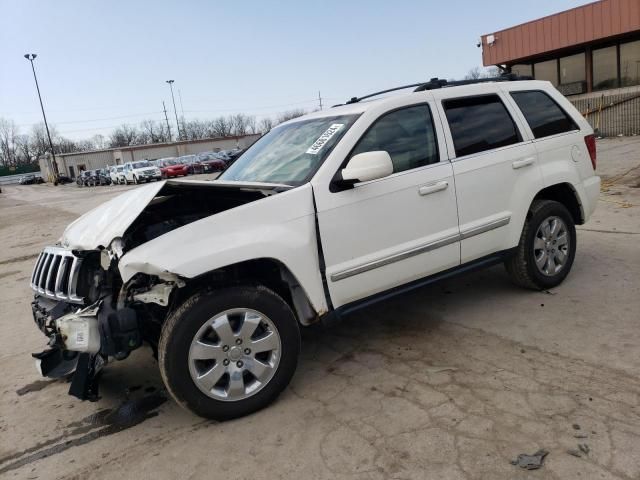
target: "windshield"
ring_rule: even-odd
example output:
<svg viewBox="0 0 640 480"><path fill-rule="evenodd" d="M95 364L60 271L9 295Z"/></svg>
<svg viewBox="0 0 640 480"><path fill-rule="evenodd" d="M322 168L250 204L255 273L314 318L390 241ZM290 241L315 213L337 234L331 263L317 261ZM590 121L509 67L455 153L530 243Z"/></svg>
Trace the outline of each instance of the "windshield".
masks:
<svg viewBox="0 0 640 480"><path fill-rule="evenodd" d="M274 128L253 145L218 178L222 180L273 183L281 183L291 185L300 185L309 179L320 166L334 146L357 119L357 115L345 115L341 116L326 117L300 121Z"/></svg>
<svg viewBox="0 0 640 480"><path fill-rule="evenodd" d="M141 162L136 162L132 164L133 168L136 169L148 167L153 166L147 161L139 161Z"/></svg>

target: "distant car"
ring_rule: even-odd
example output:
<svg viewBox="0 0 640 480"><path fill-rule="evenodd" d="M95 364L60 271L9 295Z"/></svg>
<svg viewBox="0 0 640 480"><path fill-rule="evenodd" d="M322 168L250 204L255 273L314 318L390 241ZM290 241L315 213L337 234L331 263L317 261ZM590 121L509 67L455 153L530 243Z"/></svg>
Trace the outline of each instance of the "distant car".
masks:
<svg viewBox="0 0 640 480"><path fill-rule="evenodd" d="M225 162L227 167L228 167L238 158L244 153L244 149L235 148L237 149L224 150L217 152L217 157Z"/></svg>
<svg viewBox="0 0 640 480"><path fill-rule="evenodd" d="M76 178L76 183L79 187L83 187L88 180L91 175L92 172L89 170L85 170L80 172L80 173Z"/></svg>
<svg viewBox="0 0 640 480"><path fill-rule="evenodd" d="M67 184L72 183L75 181L68 176L64 175L60 175L58 178L58 183L61 184Z"/></svg>
<svg viewBox="0 0 640 480"><path fill-rule="evenodd" d="M156 165L160 168L163 178L169 178L188 175L188 166L184 164L178 162L176 158L172 157L173 158L168 158L160 159L156 161Z"/></svg>
<svg viewBox="0 0 640 480"><path fill-rule="evenodd" d="M199 161L203 168L203 173L217 172L226 169L226 162L218 157L218 154L214 152L206 152L198 155Z"/></svg>
<svg viewBox="0 0 640 480"><path fill-rule="evenodd" d="M162 174L159 168L151 163L147 160L139 160L141 161L127 162L124 166L124 176L126 184L131 183L138 184L144 181L149 182L152 180L162 180Z"/></svg>
<svg viewBox="0 0 640 480"><path fill-rule="evenodd" d="M111 181L112 184L117 184L124 183L124 167L120 165L115 165L117 166L113 166L109 167L109 174Z"/></svg>
<svg viewBox="0 0 640 480"><path fill-rule="evenodd" d="M112 182L108 169L99 169L94 171L94 185L110 185Z"/></svg>
<svg viewBox="0 0 640 480"><path fill-rule="evenodd" d="M178 157L177 161L182 164L186 165L188 170L188 174L199 174L204 173L204 169L200 162L198 161L198 157L195 155L185 155L187 156Z"/></svg>
<svg viewBox="0 0 640 480"><path fill-rule="evenodd" d="M35 184L44 183L44 179L41 177L34 174L27 174L20 178L19 183L20 185L24 185Z"/></svg>

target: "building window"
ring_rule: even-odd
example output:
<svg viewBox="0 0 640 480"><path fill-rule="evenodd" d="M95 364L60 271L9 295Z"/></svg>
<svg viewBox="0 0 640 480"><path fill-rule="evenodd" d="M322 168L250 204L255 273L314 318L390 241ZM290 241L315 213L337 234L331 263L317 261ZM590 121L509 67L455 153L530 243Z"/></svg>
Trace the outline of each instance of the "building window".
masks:
<svg viewBox="0 0 640 480"><path fill-rule="evenodd" d="M560 59L560 84L564 85L579 82L586 82L585 52L561 58Z"/></svg>
<svg viewBox="0 0 640 480"><path fill-rule="evenodd" d="M640 41L633 41L635 42L624 43L620 45L620 62L621 86L625 86L640 85Z"/></svg>
<svg viewBox="0 0 640 480"><path fill-rule="evenodd" d="M550 81L553 86L558 87L558 72L557 61L558 60L554 59L534 64L534 69L535 79L539 80L543 80Z"/></svg>
<svg viewBox="0 0 640 480"><path fill-rule="evenodd" d="M444 101L443 104L450 129L457 158L468 155L519 143L520 138L514 122L503 103L497 95L482 95L484 96L466 97Z"/></svg>
<svg viewBox="0 0 640 480"><path fill-rule="evenodd" d="M533 76L532 69L532 65L522 64L519 64L511 66L511 72L519 76Z"/></svg>
<svg viewBox="0 0 640 480"><path fill-rule="evenodd" d="M610 47L594 50L593 51L593 90L600 90L614 88L618 88L617 61L617 46L612 46Z"/></svg>

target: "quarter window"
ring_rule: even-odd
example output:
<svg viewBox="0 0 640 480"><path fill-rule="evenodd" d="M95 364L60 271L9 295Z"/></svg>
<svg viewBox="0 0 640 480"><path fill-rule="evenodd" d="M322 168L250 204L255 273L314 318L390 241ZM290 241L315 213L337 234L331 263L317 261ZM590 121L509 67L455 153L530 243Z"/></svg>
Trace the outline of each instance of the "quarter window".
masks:
<svg viewBox="0 0 640 480"><path fill-rule="evenodd" d="M535 138L541 138L578 129L575 123L568 114L561 109L554 100L545 93L540 91L524 91L520 92L512 92L511 94L527 121L533 133Z"/></svg>
<svg viewBox="0 0 640 480"><path fill-rule="evenodd" d="M468 155L509 145L520 142L520 138L515 125L505 106L497 95L483 95L485 96L467 97L444 101L443 105L450 128L457 157Z"/></svg>
<svg viewBox="0 0 640 480"><path fill-rule="evenodd" d="M387 151L392 159L395 173L434 163L439 162L436 136L433 121L429 107L425 105L418 105L391 112L379 118L360 140L352 152L350 156L369 151Z"/></svg>

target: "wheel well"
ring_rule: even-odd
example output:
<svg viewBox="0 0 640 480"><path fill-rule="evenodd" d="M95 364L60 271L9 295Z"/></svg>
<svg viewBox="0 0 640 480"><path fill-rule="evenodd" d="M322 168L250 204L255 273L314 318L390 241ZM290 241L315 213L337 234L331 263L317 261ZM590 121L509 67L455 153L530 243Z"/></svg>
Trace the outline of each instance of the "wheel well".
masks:
<svg viewBox="0 0 640 480"><path fill-rule="evenodd" d="M573 219L575 224L579 225L584 223L584 219L581 206L577 194L571 185L567 183L562 183L547 187L542 190L535 196L534 200L543 199L556 201L563 204L569 211Z"/></svg>
<svg viewBox="0 0 640 480"><path fill-rule="evenodd" d="M314 309L303 289L295 277L283 263L271 258L263 258L250 260L227 266L211 271L192 279L188 280L186 286L178 290L173 303L176 308L197 291L204 289L211 289L241 285L262 285L274 291L291 307L301 324L308 325L316 322L319 318L318 314Z"/></svg>

